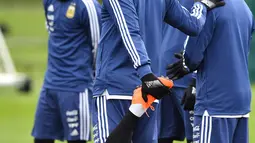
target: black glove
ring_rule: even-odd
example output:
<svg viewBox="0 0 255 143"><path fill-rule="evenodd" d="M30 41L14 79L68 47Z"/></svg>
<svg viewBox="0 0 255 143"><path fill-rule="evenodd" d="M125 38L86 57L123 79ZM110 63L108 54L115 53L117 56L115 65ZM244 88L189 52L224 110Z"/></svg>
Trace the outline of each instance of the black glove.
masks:
<svg viewBox="0 0 255 143"><path fill-rule="evenodd" d="M156 99L160 99L167 95L169 95L170 91L169 88L164 85L154 74L150 73L146 75L141 78L142 84L142 96L146 103L148 101L147 96L149 94L156 98Z"/></svg>
<svg viewBox="0 0 255 143"><path fill-rule="evenodd" d="M183 105L184 110L191 111L189 110L194 110L194 108L196 97L196 79L193 79L191 84L189 86L185 91L185 93L182 99L181 104L182 105Z"/></svg>
<svg viewBox="0 0 255 143"><path fill-rule="evenodd" d="M167 66L166 71L167 69L167 75L170 79L174 80L179 79L186 75L190 73L189 69L185 66L183 53L182 52L180 53L175 53L174 56L178 59L180 59L175 63L171 64Z"/></svg>
<svg viewBox="0 0 255 143"><path fill-rule="evenodd" d="M207 7L208 11L218 7L224 6L225 4L224 0L195 0L195 2L201 2L202 3Z"/></svg>

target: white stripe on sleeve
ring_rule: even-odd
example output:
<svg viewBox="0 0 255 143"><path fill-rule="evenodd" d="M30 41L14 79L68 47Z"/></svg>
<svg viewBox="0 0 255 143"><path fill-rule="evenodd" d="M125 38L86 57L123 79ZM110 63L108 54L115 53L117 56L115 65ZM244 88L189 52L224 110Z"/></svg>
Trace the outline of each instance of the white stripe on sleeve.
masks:
<svg viewBox="0 0 255 143"><path fill-rule="evenodd" d="M95 56L99 41L100 37L100 32L99 21L95 5L94 4L93 0L82 0L85 5L86 6L89 18L90 28L92 43L93 48L94 52L94 56Z"/></svg>
<svg viewBox="0 0 255 143"><path fill-rule="evenodd" d="M184 43L183 57L184 57L186 50L187 45L190 37L188 35ZM184 68L188 68L185 63L185 57L183 60L183 64Z"/></svg>
<svg viewBox="0 0 255 143"><path fill-rule="evenodd" d="M110 4L112 8L118 24L122 38L124 44L130 56L134 63L134 67L136 68L141 65L141 63L139 55L136 49L133 41L130 35L130 33L127 26L126 21L123 14L122 10L118 1L119 0L109 0Z"/></svg>

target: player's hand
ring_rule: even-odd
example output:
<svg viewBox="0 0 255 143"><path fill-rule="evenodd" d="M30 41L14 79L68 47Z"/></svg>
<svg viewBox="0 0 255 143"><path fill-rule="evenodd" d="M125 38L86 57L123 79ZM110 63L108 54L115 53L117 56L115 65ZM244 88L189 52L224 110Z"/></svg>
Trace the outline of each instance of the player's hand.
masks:
<svg viewBox="0 0 255 143"><path fill-rule="evenodd" d="M142 82L142 96L145 102L149 101L148 100L147 95L150 95L157 99L160 99L167 95L169 95L170 91L170 89L173 85L173 82L169 80L165 79L160 80L160 79L155 76L154 74L150 73L141 78ZM163 81L163 80L167 80L168 81Z"/></svg>
<svg viewBox="0 0 255 143"><path fill-rule="evenodd" d="M185 91L184 95L181 102L181 105L183 105L184 110L191 111L189 110L194 110L194 108L196 97L196 81L197 80L193 79L191 84L189 86Z"/></svg>
<svg viewBox="0 0 255 143"><path fill-rule="evenodd" d="M183 53L182 52L180 53L176 53L174 54L177 59L180 59L175 63L171 64L167 66L166 71L167 69L167 75L170 79L174 80L179 79L186 75L190 73L190 71L185 64Z"/></svg>
<svg viewBox="0 0 255 143"><path fill-rule="evenodd" d="M204 4L208 9L208 11L218 7L224 6L225 4L224 0L195 0L195 2L200 2Z"/></svg>

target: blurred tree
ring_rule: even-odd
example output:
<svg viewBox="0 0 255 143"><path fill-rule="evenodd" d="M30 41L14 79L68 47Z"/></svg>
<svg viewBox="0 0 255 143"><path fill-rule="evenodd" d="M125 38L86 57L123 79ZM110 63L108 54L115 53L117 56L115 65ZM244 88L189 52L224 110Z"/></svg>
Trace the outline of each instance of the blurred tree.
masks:
<svg viewBox="0 0 255 143"><path fill-rule="evenodd" d="M250 53L249 60L249 64L250 74L251 82L255 83L255 34L253 37ZM254 15L255 13L255 1L253 0L246 0L246 1L253 13Z"/></svg>
<svg viewBox="0 0 255 143"><path fill-rule="evenodd" d="M10 7L15 6L24 6L33 7L30 5L37 5L37 7L42 6L41 4L43 0L0 0L0 10L2 6L3 7L7 7L6 6ZM249 65L251 81L254 83L255 83L255 35L252 42L252 43L250 55L249 60ZM247 3L251 9L254 15L255 13L255 0L246 0ZM103 0L99 0L100 4L102 1ZM4 20L2 19L0 19L0 20Z"/></svg>

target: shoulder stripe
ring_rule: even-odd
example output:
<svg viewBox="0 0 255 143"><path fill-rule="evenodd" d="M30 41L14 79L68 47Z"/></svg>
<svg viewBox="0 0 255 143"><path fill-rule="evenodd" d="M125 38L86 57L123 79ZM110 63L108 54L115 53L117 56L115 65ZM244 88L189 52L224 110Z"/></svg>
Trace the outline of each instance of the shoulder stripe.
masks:
<svg viewBox="0 0 255 143"><path fill-rule="evenodd" d="M138 53L136 49L133 41L130 35L130 33L127 26L126 21L125 19L119 3L118 0L109 0L111 6L113 10L115 16L117 20L117 21L120 31L123 41L124 44L128 52L131 57L131 58L134 63L134 67L136 68L140 66L141 64L140 58Z"/></svg>
<svg viewBox="0 0 255 143"><path fill-rule="evenodd" d="M86 6L89 18L90 28L91 33L92 45L94 49L95 53L96 53L96 52L98 45L100 37L100 32L99 21L95 5L93 1L94 0L82 0L85 5Z"/></svg>

